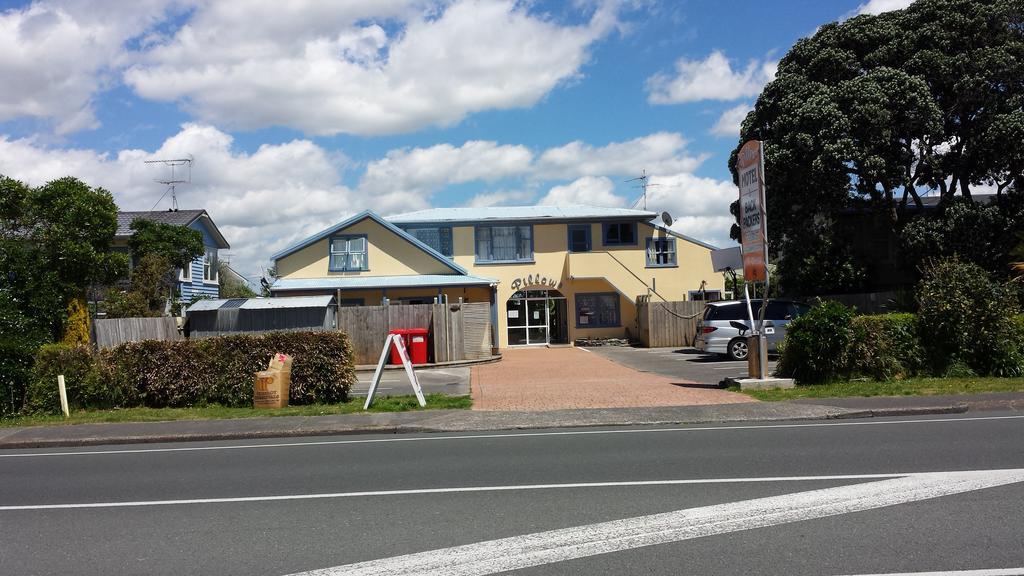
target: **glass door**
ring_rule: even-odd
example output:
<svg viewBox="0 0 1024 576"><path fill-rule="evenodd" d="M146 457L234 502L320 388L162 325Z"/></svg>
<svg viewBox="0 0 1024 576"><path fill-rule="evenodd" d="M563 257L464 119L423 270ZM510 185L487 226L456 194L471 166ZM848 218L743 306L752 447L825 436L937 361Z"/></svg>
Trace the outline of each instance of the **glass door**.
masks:
<svg viewBox="0 0 1024 576"><path fill-rule="evenodd" d="M516 292L506 303L506 314L508 346L537 345L545 345L551 343L568 343L568 334L566 300L558 291L532 290Z"/></svg>
<svg viewBox="0 0 1024 576"><path fill-rule="evenodd" d="M546 299L526 299L527 325L527 344L548 344L548 311Z"/></svg>

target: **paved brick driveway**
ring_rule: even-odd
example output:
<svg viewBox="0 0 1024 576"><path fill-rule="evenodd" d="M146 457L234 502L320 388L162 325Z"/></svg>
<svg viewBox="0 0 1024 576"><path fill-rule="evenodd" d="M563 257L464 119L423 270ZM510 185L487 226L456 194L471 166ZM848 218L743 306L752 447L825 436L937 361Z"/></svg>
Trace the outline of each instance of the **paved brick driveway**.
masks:
<svg viewBox="0 0 1024 576"><path fill-rule="evenodd" d="M495 363L473 366L471 378L471 393L475 410L554 410L561 409L639 407L718 404L754 402L749 396L694 384L687 381L634 370L587 351L577 348L511 348L503 351L503 359Z"/></svg>

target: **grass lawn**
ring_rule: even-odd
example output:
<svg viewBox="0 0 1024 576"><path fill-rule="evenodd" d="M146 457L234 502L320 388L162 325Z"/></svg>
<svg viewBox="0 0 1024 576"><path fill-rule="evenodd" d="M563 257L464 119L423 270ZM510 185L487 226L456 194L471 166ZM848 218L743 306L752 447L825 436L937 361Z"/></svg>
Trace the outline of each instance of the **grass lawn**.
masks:
<svg viewBox="0 0 1024 576"><path fill-rule="evenodd" d="M364 398L354 398L345 403L321 405L290 406L279 409L232 408L216 405L186 408L134 408L72 412L69 419L58 415L31 415L0 419L1 427L120 422L144 422L186 420L222 419L286 416L312 416L363 412ZM449 396L441 394L426 394L427 408L420 408L414 396L376 397L368 412L396 412L431 409L469 409L472 403L470 396Z"/></svg>
<svg viewBox="0 0 1024 576"><path fill-rule="evenodd" d="M776 401L803 398L815 398L865 396L947 395L992 392L1024 391L1024 378L954 377L949 378L917 378L889 381L853 381L814 385L800 385L792 389L768 390L748 390L742 392L763 401ZM732 391L740 391L736 386Z"/></svg>

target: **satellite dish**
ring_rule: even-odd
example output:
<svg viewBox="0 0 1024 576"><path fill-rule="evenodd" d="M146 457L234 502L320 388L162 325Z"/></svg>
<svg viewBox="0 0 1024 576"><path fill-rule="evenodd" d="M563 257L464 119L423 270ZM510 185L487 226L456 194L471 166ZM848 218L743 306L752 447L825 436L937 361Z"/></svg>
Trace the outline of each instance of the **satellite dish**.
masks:
<svg viewBox="0 0 1024 576"><path fill-rule="evenodd" d="M667 211L663 211L661 214L662 221L667 227L671 227L673 220L671 216Z"/></svg>

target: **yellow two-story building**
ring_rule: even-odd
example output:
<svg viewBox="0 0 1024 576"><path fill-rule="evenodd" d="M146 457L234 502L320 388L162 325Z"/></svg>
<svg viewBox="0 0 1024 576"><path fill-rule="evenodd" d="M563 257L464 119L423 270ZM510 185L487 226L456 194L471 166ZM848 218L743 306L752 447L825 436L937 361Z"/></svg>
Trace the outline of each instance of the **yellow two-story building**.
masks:
<svg viewBox="0 0 1024 576"><path fill-rule="evenodd" d="M568 344L579 338L624 337L636 333L636 305L639 298L670 301L721 297L725 279L713 271L710 253L715 247L672 231L654 221L658 214L641 210L580 206L535 206L527 207L439 208L397 215L385 219L367 210L273 255L277 277L270 290L274 296L333 294L341 305L417 304L439 302L491 302L494 346Z"/></svg>

